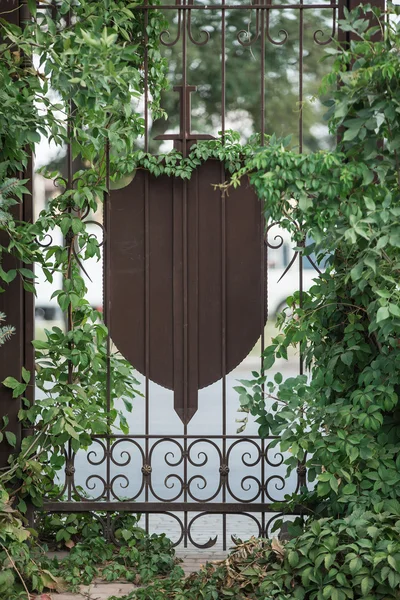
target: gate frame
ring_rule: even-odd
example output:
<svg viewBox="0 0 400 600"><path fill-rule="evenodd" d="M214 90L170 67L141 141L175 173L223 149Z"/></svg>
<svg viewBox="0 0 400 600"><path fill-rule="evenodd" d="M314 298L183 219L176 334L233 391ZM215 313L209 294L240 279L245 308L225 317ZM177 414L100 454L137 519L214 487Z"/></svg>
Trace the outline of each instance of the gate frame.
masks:
<svg viewBox="0 0 400 600"><path fill-rule="evenodd" d="M117 504L120 512L145 513L148 528L148 514L162 514L183 513L185 517L182 523L182 535L178 543L183 539L186 547L188 541L200 548L208 548L211 544L197 545L190 537L190 527L197 517L206 513L224 515L241 513L252 517L248 512L250 507L249 503L237 503L233 504L204 502L195 503L192 509L189 502L124 502L91 500L83 502L70 502L50 501L45 503L45 510L49 512L71 513L105 511L108 519L104 525L105 533L112 538L114 532L108 512L114 512ZM9 376L19 379L23 367L34 374L34 350L31 342L34 338L34 295L30 292L25 291L21 279L17 277L0 296L0 311L6 312L7 322L15 327L16 332L0 351L0 382ZM25 433L18 419L18 413L21 406L21 400L12 398L12 391L0 383L0 419L7 414L9 418L8 428L17 436L16 449L12 449L5 439L0 445L0 467L6 467L10 455L18 451ZM18 177L30 179L27 186L31 194L25 194L22 202L14 207L14 216L21 221L33 222L33 158L31 154L26 170L20 173ZM29 16L26 0L0 0L0 12L10 11L5 16L11 22L21 26ZM339 0L337 5L332 0L332 5L337 7L337 19L343 19L345 9L352 10L361 4L371 4L366 0ZM353 33L341 31L338 26L338 40L345 44L349 44L356 37ZM22 266L13 257L6 255L3 266L6 270ZM270 511L270 504L257 503L251 506L254 513L265 513ZM30 386L25 394L29 401L34 402L34 386ZM373 0L372 5L385 10L385 0ZM196 516L189 522L188 518L189 512L196 512ZM183 113L183 121L187 117L185 107ZM226 535L224 535L224 549L226 546ZM203 436L192 436L198 440ZM377 32L376 40L381 36ZM109 436L115 439L120 436ZM256 6L262 8L261 4Z"/></svg>

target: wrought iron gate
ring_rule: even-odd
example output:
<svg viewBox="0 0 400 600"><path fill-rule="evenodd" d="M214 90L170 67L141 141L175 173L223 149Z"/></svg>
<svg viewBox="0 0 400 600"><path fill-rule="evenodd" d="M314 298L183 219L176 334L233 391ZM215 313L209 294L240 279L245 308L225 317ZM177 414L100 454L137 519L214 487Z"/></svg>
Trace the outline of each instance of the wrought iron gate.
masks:
<svg viewBox="0 0 400 600"><path fill-rule="evenodd" d="M223 167L213 160L199 168L190 182L174 181L166 177L156 179L142 171L127 187L109 192L104 204L104 316L110 331L110 340L142 375L144 399L138 401L130 435L115 433L96 437L88 454L69 457L65 470L64 498L45 502L45 510L63 512L123 510L144 513L146 528L151 527L151 515L163 514L177 525L176 543L204 548L220 543L225 550L232 534L268 535L277 514L274 504L306 483L304 467L300 464L295 479L286 480L281 452L270 447L271 439L259 440L255 423L242 433L236 433L235 415L237 404L232 382L244 371L259 370L261 365L256 358L245 359L259 339L258 356L265 345L265 324L276 307L270 307L271 289L276 291L291 274L296 273L295 289L304 289L306 264L291 251L290 244L272 226L265 231L260 203L246 183L226 198L210 185L227 179ZM304 102L317 76L308 70L308 57L317 50L322 57L324 47L338 36L337 20L345 3L297 0L287 4L262 0L252 4L222 0L181 0L155 6L145 1L135 9L144 12L145 26L154 10L164 11L171 25L159 38L174 68L172 85L180 104L166 124L174 131L157 130L157 124L151 124L148 112L148 89L144 89L145 151L156 151L160 144L171 141L185 156L194 141L209 138L219 130L224 134L233 119L240 126L247 116L230 84L246 61L252 64L249 85L256 98L251 127L263 136L279 127L285 134L285 123L275 123L271 107L276 100L273 82L280 75L269 71L271 58L288 63L285 71L292 96L296 92L298 147L318 147L321 128L310 135L309 118L306 130ZM218 70L218 81L196 81L201 54L213 43L213 78ZM213 87L218 89L215 113L203 118ZM209 132L192 132L192 114L198 126L206 124ZM273 266L275 252L282 258L281 272ZM72 173L72 151L67 149L68 171ZM296 372L302 372L302 357L296 357ZM109 517L104 523L112 535L113 525ZM283 14L292 28L282 28ZM149 68L146 54L144 70Z"/></svg>

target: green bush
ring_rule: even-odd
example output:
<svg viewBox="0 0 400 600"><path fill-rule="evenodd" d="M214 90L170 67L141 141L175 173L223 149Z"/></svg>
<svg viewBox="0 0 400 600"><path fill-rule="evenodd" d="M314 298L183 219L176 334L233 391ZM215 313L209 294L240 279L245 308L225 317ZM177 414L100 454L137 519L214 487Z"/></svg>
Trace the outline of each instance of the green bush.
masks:
<svg viewBox="0 0 400 600"><path fill-rule="evenodd" d="M332 94L327 104L331 133L342 135L336 151L302 155L288 150L283 142L272 136L268 145L251 157L226 186L237 185L246 174L263 202L267 222L277 222L291 233L305 261L312 252L328 267L307 293L295 293L288 301L290 309L279 317L281 331L264 353L264 371L237 386L242 411L257 417L261 437L277 436L274 444L289 455L286 461L289 473L304 465L310 485L293 498L288 508L300 506L308 518L294 539L284 544L266 541L240 546L224 563L210 565L186 581L159 583L130 595L138 600L185 599L217 600L221 598L277 600L379 600L400 598L400 424L400 220L400 37L399 8L392 8L383 30L380 11L367 5L349 14L341 24L342 30L352 32L354 39L347 47L337 49L333 72L326 79L323 91ZM268 373L277 358L287 358L289 346L299 347L311 376L301 375L284 380L280 373L271 378ZM368 11L373 10L376 25L371 27ZM306 238L314 241L308 248L304 248ZM373 37L382 32L381 41Z"/></svg>
<svg viewBox="0 0 400 600"><path fill-rule="evenodd" d="M367 512L362 509L355 509L350 515L340 518L333 517L310 521L301 535L286 543L252 538L249 542L239 544L226 560L208 564L185 580L177 578L176 571L166 580L157 581L149 586L131 593L125 600L337 600L387 600L400 598L400 502L388 501Z"/></svg>
<svg viewBox="0 0 400 600"><path fill-rule="evenodd" d="M342 135L337 152L300 155L288 150L277 140L253 157L239 175L247 171L258 194L264 201L266 219L278 222L292 234L305 261L311 252L328 265L307 293L296 293L288 299L290 309L280 316L281 332L264 352L264 372L238 387L242 410L257 416L261 437L275 435L282 451L291 451L286 463L290 473L301 464L307 468L308 481L316 483L315 492L304 490L306 503L313 510L328 515L349 513L362 503L368 508L385 499L400 497L400 291L399 282L400 260L400 88L398 76L400 69L400 24L392 18L386 26L383 41L372 41L380 26L368 29L369 19L358 9L341 24L344 29L358 34L359 39L337 53L333 73L328 76L324 86L331 88L332 99L327 102L331 131ZM290 345L300 350L311 377L302 375L284 380L280 373L270 378L269 370L277 358L286 358ZM308 248L303 248L305 239L315 240Z"/></svg>

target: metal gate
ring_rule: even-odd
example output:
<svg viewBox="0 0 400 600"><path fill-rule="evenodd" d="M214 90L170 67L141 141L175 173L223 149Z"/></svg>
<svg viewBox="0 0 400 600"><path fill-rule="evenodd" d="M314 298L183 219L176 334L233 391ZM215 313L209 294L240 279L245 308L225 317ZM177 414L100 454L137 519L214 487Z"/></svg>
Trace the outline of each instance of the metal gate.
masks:
<svg viewBox="0 0 400 600"><path fill-rule="evenodd" d="M285 477L283 453L270 446L272 439L259 439L255 422L238 434L235 421L238 404L233 382L261 369L259 356L271 334L271 323L278 306L270 306L289 277L293 277L293 289L303 290L312 265L295 252L275 224L265 228L260 202L246 183L226 197L210 185L227 180L223 166L214 160L198 168L189 182L163 177L157 179L140 171L126 187L110 191L104 202L104 317L110 333L109 346L114 345L140 373L144 397L136 401L129 436L114 432L95 438L88 453L68 454L63 497L45 502L45 510L59 512L98 511L127 511L143 513L147 530L157 515L162 515L162 530L169 519L176 529L174 542L206 549L217 544L225 550L232 535L268 535L279 513L274 505L305 484L306 474L301 464L290 480ZM320 74L310 69L316 54L322 58L324 47L338 37L337 21L344 3L298 0L289 4L261 0L253 4L223 0L180 0L155 6L145 1L135 9L143 12L145 27L155 9L164 12L170 25L159 37L170 64L172 89L164 98L169 107L169 120L163 125L150 122L148 89L144 89L145 151L157 152L161 144L171 143L186 156L192 144L240 125L244 137L250 132L287 134L289 128L297 138L299 150L317 148L326 131L315 126L304 102L315 92ZM286 121L275 121L273 109L289 95L293 105ZM293 375L303 370L301 355L294 358ZM102 523L111 536L115 524L109 515ZM71 147L66 155L70 181L73 168ZM245 78L237 90L234 83L244 68ZM29 329L31 318L21 312L20 319ZM145 55L144 69L147 74L149 58ZM246 133L246 117L251 121Z"/></svg>

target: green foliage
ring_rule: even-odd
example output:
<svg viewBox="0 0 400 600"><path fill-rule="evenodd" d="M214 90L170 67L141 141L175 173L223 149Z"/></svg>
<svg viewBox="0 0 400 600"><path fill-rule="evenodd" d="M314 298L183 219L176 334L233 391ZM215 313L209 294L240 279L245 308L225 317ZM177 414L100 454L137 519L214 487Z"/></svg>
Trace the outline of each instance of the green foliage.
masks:
<svg viewBox="0 0 400 600"><path fill-rule="evenodd" d="M150 11L146 32L143 13L131 11L135 4L110 0L106 2L62 2L55 11L42 7L39 11L34 3L28 4L34 18L21 28L1 18L0 71L0 226L6 241L0 248L0 278L7 285L19 275L28 291L34 291L34 275L30 268L24 266L6 271L2 266L4 257L9 254L26 264L39 263L49 282L57 272L63 275L63 289L55 292L59 306L66 313L69 327L66 333L57 327L45 332L46 341L36 341L36 383L44 395L32 407L24 397L27 386L33 384L23 372L21 381L8 377L3 383L23 403L18 417L33 434L24 438L19 453L10 458L10 468L0 475L0 484L18 490L15 501L31 499L37 507L41 505L43 494L50 491L57 470L64 466L64 444L70 443L73 451L89 446L92 434L105 434L115 421L127 433L126 418L114 408L114 399L123 397L126 409L131 409L131 399L139 393L130 365L117 353L111 352L107 345L107 330L99 313L93 310L85 299L86 289L82 273L86 259L100 256L99 244L87 230L85 218L96 209L107 190L106 153L110 154L111 164L132 152L136 138L143 133L144 121L135 106L143 91L144 38L150 67L147 82L152 100L150 106L154 118L160 116L159 103L160 91L165 85L165 64L158 50L159 38L164 22L159 10ZM29 192L24 185L27 181L16 177L27 165L29 153L42 136L60 146L71 143L73 156L79 155L88 167L67 181L57 178L61 193L51 201L34 224L19 222L10 209ZM59 227L66 240L62 246L46 245L49 237ZM2 327L0 340L12 334L11 327ZM107 385L112 405L107 409Z"/></svg>
<svg viewBox="0 0 400 600"><path fill-rule="evenodd" d="M13 326L5 324L0 326L0 346L2 346L7 341L8 341L15 332L15 328ZM0 324L5 322L6 318L6 315L2 312L0 312Z"/></svg>
<svg viewBox="0 0 400 600"><path fill-rule="evenodd" d="M123 578L136 584L146 584L159 577L164 577L173 573L175 577L182 576L183 572L179 567L172 544L164 535L150 535L138 526L138 516L120 513L108 514L115 526L113 531L116 543L107 543L102 534L101 521L107 519L106 513L42 516L34 529L25 529L26 524L18 511L10 507L10 500L3 491L0 503L0 577L0 595L8 600L26 599L28 589L40 592L46 589L55 591L78 590L81 584L90 584L94 578L100 577L107 581L112 581ZM50 558L45 552L47 547L43 545L43 540L47 540L51 547L67 539L66 546L71 549L66 558ZM41 540L41 546L37 542L37 538ZM29 539L30 546L24 542Z"/></svg>
<svg viewBox="0 0 400 600"><path fill-rule="evenodd" d="M19 419L30 434L20 442L7 428L8 423L1 423L0 442L4 437L10 446L9 466L0 473L0 493L5 499L4 514L12 516L16 527L9 527L5 518L0 526L0 536L4 534L4 552L0 554L0 584L7 586L8 598L27 595L27 584L31 590L55 589L53 576L37 563L25 542L31 535L22 516L30 502L41 507L45 493L54 497L59 491L54 484L56 472L64 467L66 444L74 452L89 447L93 435L108 433L114 424L127 433L127 419L114 408L114 399L123 397L126 409L131 410L131 400L138 392L131 366L108 346L106 328L99 313L93 310L85 298L86 289L82 273L85 259L100 256L99 244L87 230L86 218L95 211L108 189L108 176L105 165L109 153L111 165L132 153L137 137L144 132L144 120L137 106L144 87L143 61L146 50L150 68L147 81L152 119L162 115L159 105L160 92L165 85L165 63L158 52L159 36L165 21L158 10L150 10L147 25L143 13L132 10L136 4L118 0L79 2L64 0L54 8L38 7L36 2L27 2L33 18L19 27L7 21L8 12L0 20L0 229L2 234L0 249L0 279L6 286L19 276L27 291L34 292L34 275L29 265L38 262L49 282L57 272L62 274L63 289L56 291L55 296L68 321L67 331L56 328L46 332L46 341L36 341L36 383L43 394L32 407L25 397L28 386L33 385L33 375L23 370L20 379L7 377L2 383L21 404ZM61 147L71 143L73 158L80 157L86 168L65 181L56 174L60 194L50 202L34 224L18 220L18 204L29 192L20 176L28 164L30 153L43 137ZM64 234L65 244L46 244L57 228ZM13 329L5 326L0 329L0 341L10 336ZM20 267L7 270L5 258L10 256Z"/></svg>
<svg viewBox="0 0 400 600"><path fill-rule="evenodd" d="M236 131L229 130L223 135L220 131L220 137L212 140L199 142L191 148L188 156L184 158L180 152L174 150L165 154L154 155L141 150L137 150L126 157L122 160L116 159L114 167L115 174L112 179L117 180L120 176L130 175L138 169L144 169L156 177L163 175L171 176L189 180L194 170L208 160L213 159L221 161L230 174L237 172L254 154L260 145L261 138L259 134L252 136L246 145L240 144L240 136ZM267 142L270 136L265 136Z"/></svg>
<svg viewBox="0 0 400 600"><path fill-rule="evenodd" d="M19 510L12 507L12 501L4 489L0 489L0 597L12 600L29 598L28 584L31 589L41 591L46 588L62 591L63 587L62 581L57 575L53 575L46 567L39 564L40 554L35 548L35 539L37 534L35 530L27 527L26 521Z"/></svg>
<svg viewBox="0 0 400 600"><path fill-rule="evenodd" d="M400 504L395 501L378 504L369 513L359 508L348 516L341 518L327 518L313 521L302 535L284 544L276 540L253 540L237 546L226 560L209 564L186 579L177 580L174 574L164 581L158 581L148 587L131 593L124 600L266 600L337 600L358 599L369 600L398 599L400 595Z"/></svg>
<svg viewBox="0 0 400 600"><path fill-rule="evenodd" d="M307 293L297 293L288 300L290 309L280 317L282 331L264 353L264 372L250 383L241 398L242 409L257 416L262 437L272 434L281 436L281 449L292 453L286 462L290 472L301 462L308 468L308 479L317 483L310 502L329 500L325 508L328 513L350 511L361 502L371 505L387 498L397 498L400 490L399 452L400 448L399 411L398 407L400 352L398 340L400 331L400 297L396 273L400 266L398 219L400 212L399 175L396 145L400 142L400 122L397 116L400 94L394 75L400 69L398 24L387 25L383 42L371 42L375 29L366 31L367 20L356 11L345 23L359 31L361 39L336 57L334 74L326 79L329 86L340 80L343 84L333 91L333 100L328 103L332 131L342 128L343 136L337 152L301 156L287 151L278 141L254 157L239 174L250 171L250 179L265 204L265 217L275 220L292 233L300 248L307 234L315 243L304 253L314 251L319 259L327 259L328 267ZM299 345L312 379L303 376L270 382L268 371L277 356L286 358L289 345Z"/></svg>
<svg viewBox="0 0 400 600"><path fill-rule="evenodd" d="M38 525L39 536L53 546L63 542L70 550L66 558L41 558L40 565L57 577L61 578L65 586L72 590L78 589L81 584L90 584L94 578L101 578L107 581L122 579L139 584L146 584L158 577L168 575L173 572L182 576L182 571L179 567L171 541L164 535L148 534L138 526L138 516L120 513L109 514L108 517L114 525L113 532L115 543L108 543L102 534L102 521L107 520L107 515L101 512L96 514L44 515Z"/></svg>
<svg viewBox="0 0 400 600"><path fill-rule="evenodd" d="M271 136L265 148L255 151L256 140L243 149L232 132L224 139L197 145L186 160L175 153L158 158L134 151L134 140L143 130L143 120L130 101L143 91L144 22L124 1L62 3L58 20L43 8L23 30L2 21L0 53L0 152L3 207L10 198L8 185L19 196L14 176L27 165L28 151L42 134L60 145L72 141L73 155L80 155L88 167L61 184L61 191L33 225L2 217L9 244L0 249L25 263L40 262L50 282L55 271L63 273L64 287L56 292L58 303L68 317L69 331L48 330L45 341L36 342L38 383L45 395L33 408L23 396L31 376L24 371L20 381L8 377L4 382L23 403L19 418L34 429L0 477L4 501L0 585L11 587L16 598L28 583L35 590L57 587L59 569L73 586L83 577L80 566L92 553L96 560L88 565L87 580L101 571L106 578L139 576L147 582L157 573L173 570L169 580L138 593L140 598L175 598L264 597L345 600L399 597L398 505L387 499L399 497L399 368L400 362L399 255L400 175L398 153L400 146L399 30L396 21L387 26L383 42L372 42L367 20L359 11L347 16L344 28L359 33L359 39L336 55L333 72L324 83L334 97L328 106L332 133L344 132L337 152L300 155L286 149L285 142ZM85 218L107 191L106 155L110 153L112 179L118 179L137 168L188 178L195 167L208 157L224 160L229 171L236 171L226 189L247 175L264 203L266 220L277 221L292 234L303 253L314 251L319 259L327 259L327 269L307 294L295 294L289 301L291 313L281 316L282 332L265 352L263 373L240 386L241 409L257 416L262 436L280 435L282 450L290 450L288 472L305 463L310 481L317 480L314 492L301 491L305 509L323 516L324 520L309 519L302 534L284 547L265 543L264 572L247 563L246 584L230 591L225 567L211 568L211 585L203 573L183 584L172 562L169 542L157 540L157 553L131 526L120 529L127 548L115 558L112 548L94 536L88 546L78 541L66 566L35 563L22 536L31 536L15 506L24 512L27 499L40 506L44 492L54 493L54 473L63 466L66 442L76 451L89 446L92 434L104 433L118 416L113 406L105 410L105 367L111 363L111 399L134 394L135 381L127 363L107 349L105 327L85 299L86 289L80 271L85 260L101 253L86 229ZM165 80L165 66L156 48L164 21L156 9L151 11L146 37L152 67L150 77L153 116L160 116L158 100ZM312 376L269 380L268 371L277 357L286 357L289 345L299 345ZM66 239L65 246L50 246L44 253L37 243L59 226ZM5 284L22 275L26 289L32 288L30 269L0 273ZM80 527L63 521L59 541L72 542ZM39 57L40 71L29 62L35 53ZM303 249L305 236L314 239L312 248ZM77 18L67 19L70 8Z"/></svg>
<svg viewBox="0 0 400 600"><path fill-rule="evenodd" d="M264 52L265 64L265 125L267 133L281 136L292 134L293 144L298 145L299 113L301 109L304 129L304 145L308 151L314 151L327 143L326 136L315 125L321 123L324 109L320 102L309 102L317 93L323 75L330 71L330 63L318 60L324 55L324 47L317 44L315 40L328 43L332 27L332 13L328 10L304 10L302 66L304 74L303 81L303 106L299 105L298 73L300 68L299 59L299 22L297 9L271 10L265 28L266 32ZM255 132L260 131L261 99L260 85L261 65L261 54L260 31L262 26L252 10L233 10L228 4L224 13L225 37L225 78L226 120L239 129L247 122L241 133L248 136L253 127ZM192 130L199 132L214 133L216 125L221 119L221 53L222 21L220 12L215 10L192 11L190 27L193 39L202 44L187 43L188 84L197 86L197 92L192 95ZM167 90L162 96L162 104L168 115L168 121L160 119L152 123L150 139L165 133L167 129L178 127L178 94ZM176 83L181 77L181 43L162 49L169 66L169 79ZM178 23L168 10L170 37L164 36L164 40L171 43L178 36Z"/></svg>

